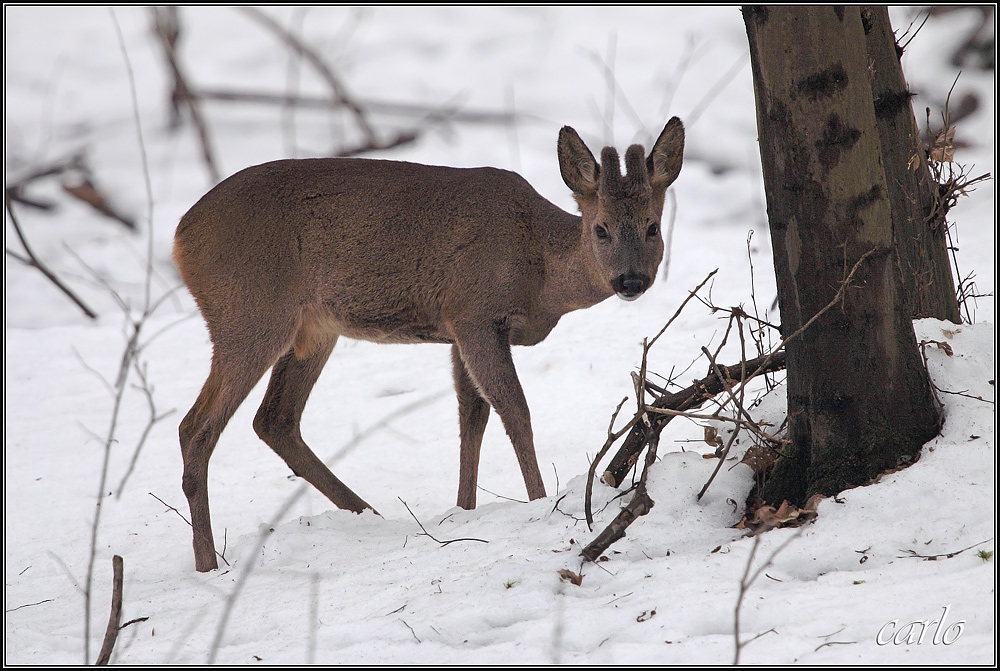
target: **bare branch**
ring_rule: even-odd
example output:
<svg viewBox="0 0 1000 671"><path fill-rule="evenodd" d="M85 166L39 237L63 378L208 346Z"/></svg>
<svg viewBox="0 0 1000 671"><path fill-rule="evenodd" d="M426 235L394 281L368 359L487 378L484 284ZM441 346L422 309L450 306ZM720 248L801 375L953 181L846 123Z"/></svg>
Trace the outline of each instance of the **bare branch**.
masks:
<svg viewBox="0 0 1000 671"><path fill-rule="evenodd" d="M257 8L248 6L239 8L243 13L265 26L312 65L321 77L326 81L334 96L335 101L352 112L362 133L369 145L378 145L378 139L373 128L368 120L365 110L351 98L340 79L315 51L306 45L295 35L286 29L268 15Z"/></svg>
<svg viewBox="0 0 1000 671"><path fill-rule="evenodd" d="M796 331L785 337L772 352L749 361L741 361L739 367L722 367L720 372L725 378L739 381L743 386L751 379L763 373L784 369L784 347L788 341L798 336L830 309L839 303L861 265L876 250L870 250L859 258L841 283L833 298ZM658 434L673 416L697 406L723 391L725 387L714 373L680 392L662 396L654 402L648 411L663 413L665 417L653 423L653 428ZM634 465L644 446L645 433L633 429L605 472L604 479L610 486L618 486Z"/></svg>
<svg viewBox="0 0 1000 671"><path fill-rule="evenodd" d="M431 106L420 103L365 99L355 99L357 105L371 114L390 115L400 117L428 119L434 121L451 121L465 123L506 125L534 117L524 113L465 108L453 101ZM340 101L317 96L284 94L261 91L222 89L199 90L198 97L203 100L270 105L291 106L307 109L331 109L344 106Z"/></svg>
<svg viewBox="0 0 1000 671"><path fill-rule="evenodd" d="M649 340L649 347L651 347L680 314L689 301L696 296L697 292L701 290L705 285L718 271L718 268L709 273L706 277L694 290L690 291L688 295L677 309L674 314L654 337Z"/></svg>
<svg viewBox="0 0 1000 671"><path fill-rule="evenodd" d="M646 488L647 477L649 468L655 460L659 434L653 433L651 427L647 427L648 436L647 441L648 446L646 459L643 471L631 502L623 508L611 523L592 541L587 545L581 553L583 557L594 563L608 547L625 536L625 531L635 520L649 512L654 505L654 501L650 498Z"/></svg>
<svg viewBox="0 0 1000 671"><path fill-rule="evenodd" d="M665 394L646 407L646 412L661 416L651 418L654 432L658 434L673 417L680 415L709 420L727 420L723 417L690 415L687 411L700 405L725 390L715 374L711 374L679 392ZM645 444L645 431L633 429L605 471L603 478L606 483L614 487L619 486L636 462ZM727 378L741 381L744 376L749 379L762 374L782 370L785 365L785 352L776 352L734 366L720 366L722 374Z"/></svg>
<svg viewBox="0 0 1000 671"><path fill-rule="evenodd" d="M45 211L53 210L57 206L53 202L34 199L26 196L23 192L29 184L37 180L62 174L68 171L78 169L83 165L84 154L77 153L71 156L32 169L5 185L5 194L11 201L20 203L24 205Z"/></svg>
<svg viewBox="0 0 1000 671"><path fill-rule="evenodd" d="M123 584L123 560L121 556L115 554L112 559L113 569L113 589L111 610L103 644L95 664L100 666L108 664L120 629L119 625L122 606Z"/></svg>
<svg viewBox="0 0 1000 671"><path fill-rule="evenodd" d="M175 118L181 105L185 105L190 113L201 145L203 160L214 184L220 181L221 176L215 160L208 132L208 127L201 112L198 97L188 84L187 79L179 62L175 48L180 33L179 8L175 6L151 7L155 32L160 39L168 66L174 79L174 88L171 97Z"/></svg>
<svg viewBox="0 0 1000 671"><path fill-rule="evenodd" d="M16 234L20 241L28 258L25 260L8 249L8 253L37 269L80 308L87 317L93 320L97 318L97 314L88 306L71 290L37 257L31 248L15 215L11 206L12 200L11 196L8 192L5 196L6 210L13 224Z"/></svg>

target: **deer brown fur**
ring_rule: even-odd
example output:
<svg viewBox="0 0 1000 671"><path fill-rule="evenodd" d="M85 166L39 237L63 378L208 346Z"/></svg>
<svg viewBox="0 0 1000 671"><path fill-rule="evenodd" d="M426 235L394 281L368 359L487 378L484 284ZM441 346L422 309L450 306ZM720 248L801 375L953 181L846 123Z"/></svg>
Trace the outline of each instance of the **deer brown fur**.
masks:
<svg viewBox="0 0 1000 671"><path fill-rule="evenodd" d="M623 176L615 149L604 148L600 165L574 130L564 126L557 144L560 173L579 205L581 216L568 214L542 197L518 174L494 168L462 169L369 159L310 159L277 161L245 169L218 184L183 216L175 234L174 260L207 323L213 347L210 375L179 429L183 461L183 490L190 504L197 571L217 568L208 501L208 463L223 428L260 378L272 369L267 392L253 423L255 431L289 466L341 508L357 512L371 507L332 474L303 441L298 424L309 394L340 336L380 342L451 344L460 426L459 507L475 508L480 447L491 406L499 415L517 456L530 500L546 496L536 459L528 406L511 359L510 345L534 345L545 338L564 313L591 306L615 294L632 301L651 286L664 250L660 227L665 191L681 171L684 127L676 117L668 122L647 157L639 144L627 148Z"/></svg>

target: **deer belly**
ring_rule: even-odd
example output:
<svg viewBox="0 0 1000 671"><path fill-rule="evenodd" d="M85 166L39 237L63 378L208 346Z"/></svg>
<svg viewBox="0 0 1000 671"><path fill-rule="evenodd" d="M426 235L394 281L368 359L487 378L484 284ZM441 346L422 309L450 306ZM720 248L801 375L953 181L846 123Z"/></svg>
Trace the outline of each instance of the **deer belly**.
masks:
<svg viewBox="0 0 1000 671"><path fill-rule="evenodd" d="M388 343L449 343L454 342L433 319L422 311L412 307L406 307L391 309L375 309L371 305L360 308L347 310L331 306L321 312L316 321L318 326L332 335L342 336L358 340Z"/></svg>

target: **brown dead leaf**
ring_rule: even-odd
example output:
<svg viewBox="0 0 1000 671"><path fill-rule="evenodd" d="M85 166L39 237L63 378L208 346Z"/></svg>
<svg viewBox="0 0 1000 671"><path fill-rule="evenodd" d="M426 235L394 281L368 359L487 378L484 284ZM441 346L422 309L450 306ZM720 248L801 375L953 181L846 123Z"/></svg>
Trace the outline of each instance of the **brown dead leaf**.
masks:
<svg viewBox="0 0 1000 671"><path fill-rule="evenodd" d="M809 498L806 503L802 510L806 512L816 512L820 501L822 501L825 497L820 494L815 494Z"/></svg>
<svg viewBox="0 0 1000 671"><path fill-rule="evenodd" d="M135 229L136 225L134 221L118 212L88 178L83 177L75 184L64 181L61 186L67 193L89 205L104 216L114 219L131 229Z"/></svg>
<svg viewBox="0 0 1000 671"><path fill-rule="evenodd" d="M567 569L561 569L558 573L561 579L561 580L570 582L575 585L579 586L581 585L583 576Z"/></svg>
<svg viewBox="0 0 1000 671"><path fill-rule="evenodd" d="M740 462L745 464L751 468L755 474L760 474L768 471L774 464L778 457L778 452L771 448L756 444L749 447Z"/></svg>
<svg viewBox="0 0 1000 671"><path fill-rule="evenodd" d="M873 478L868 484L874 484L880 482L884 476L901 471L920 460L920 451L915 455L903 455L897 458L897 466L886 469Z"/></svg>
<svg viewBox="0 0 1000 671"><path fill-rule="evenodd" d="M794 514L795 507L790 504L786 499L780 505L778 509L774 514L775 518L782 521L787 520L793 517L795 513Z"/></svg>
<svg viewBox="0 0 1000 671"><path fill-rule="evenodd" d="M921 340L920 345L922 346L931 345L935 345L950 357L954 355L953 350L949 343L943 341L929 340ZM955 334L948 335L946 331L946 337L951 337Z"/></svg>
<svg viewBox="0 0 1000 671"><path fill-rule="evenodd" d="M710 426L704 426L704 441L709 445L716 447L721 447L724 443L723 439L719 437L716 427Z"/></svg>
<svg viewBox="0 0 1000 671"><path fill-rule="evenodd" d="M650 619L656 615L656 611L657 610L653 609L648 611L643 611L636 619L637 622L644 622Z"/></svg>
<svg viewBox="0 0 1000 671"><path fill-rule="evenodd" d="M935 138L934 143L930 151L930 158L940 163L949 162L954 162L955 144L954 140L955 134L955 127L948 127L942 129Z"/></svg>
<svg viewBox="0 0 1000 671"><path fill-rule="evenodd" d="M802 509L790 504L786 499L777 509L769 505L763 505L754 510L752 518L744 518L736 527L748 529L755 535L777 528L789 528L801 526L814 520L817 516L816 508L823 497L819 495L813 495Z"/></svg>

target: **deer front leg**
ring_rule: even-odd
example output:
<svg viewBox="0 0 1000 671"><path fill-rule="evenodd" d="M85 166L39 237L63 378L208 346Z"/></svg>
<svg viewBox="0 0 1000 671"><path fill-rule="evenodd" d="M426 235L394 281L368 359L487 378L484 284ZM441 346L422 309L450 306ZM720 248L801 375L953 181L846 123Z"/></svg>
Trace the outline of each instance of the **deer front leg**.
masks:
<svg viewBox="0 0 1000 671"><path fill-rule="evenodd" d="M509 341L506 330L494 327L463 329L456 328L458 354L471 381L481 397L496 410L513 445L519 463L529 499L534 500L546 496L534 449L529 409L512 360ZM463 426L462 443L462 463L460 469L459 506L471 508L475 503L475 476L482 436L480 428L477 442L467 441ZM469 438L473 438L474 420L470 417ZM462 391L459 387L460 403ZM482 419L483 430L486 422Z"/></svg>
<svg viewBox="0 0 1000 671"><path fill-rule="evenodd" d="M456 344L452 349L452 356L454 383L458 400L460 431L460 466L457 505L468 510L474 509L476 505L478 470L483 436L489 417L490 407L480 394L470 376L461 358L459 349Z"/></svg>

